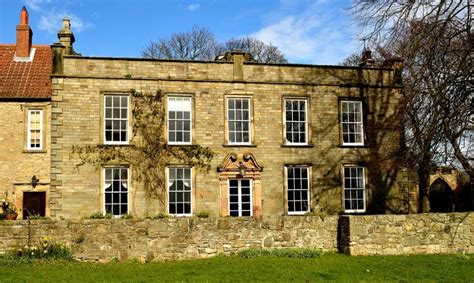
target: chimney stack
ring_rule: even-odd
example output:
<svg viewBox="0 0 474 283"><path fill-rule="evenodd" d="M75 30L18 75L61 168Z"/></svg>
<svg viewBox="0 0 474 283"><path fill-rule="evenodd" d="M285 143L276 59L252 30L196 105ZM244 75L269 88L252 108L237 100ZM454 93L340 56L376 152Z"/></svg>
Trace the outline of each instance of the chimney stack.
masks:
<svg viewBox="0 0 474 283"><path fill-rule="evenodd" d="M361 63L358 65L361 67L369 67L374 66L375 62L373 58L372 60L371 50L367 47L365 47L362 53Z"/></svg>
<svg viewBox="0 0 474 283"><path fill-rule="evenodd" d="M64 54L67 55L74 55L76 54L73 49L73 43L75 42L75 38L70 28L71 27L70 20L67 16L63 20L63 25L62 29L59 30L58 34L58 38L61 44L65 47Z"/></svg>
<svg viewBox="0 0 474 283"><path fill-rule="evenodd" d="M74 37L74 35L71 30L71 20L67 17L66 16L63 20L63 28L59 30L58 35L59 41L64 48L64 54L67 55L76 55L76 53L72 47L73 43L77 40Z"/></svg>
<svg viewBox="0 0 474 283"><path fill-rule="evenodd" d="M21 11L20 24L16 28L17 33L16 36L17 40L16 41L16 49L15 56L18 58L28 58L30 55L32 43L32 37L33 33L28 23L28 12L24 6Z"/></svg>

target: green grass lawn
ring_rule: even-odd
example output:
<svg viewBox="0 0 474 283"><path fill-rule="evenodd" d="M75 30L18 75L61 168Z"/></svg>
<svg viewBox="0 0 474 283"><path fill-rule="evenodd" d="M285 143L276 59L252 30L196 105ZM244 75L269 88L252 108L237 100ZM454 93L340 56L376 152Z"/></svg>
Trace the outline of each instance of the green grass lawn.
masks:
<svg viewBox="0 0 474 283"><path fill-rule="evenodd" d="M467 256L445 255L387 256L353 257L337 254L324 254L319 258L302 259L292 258L271 257L243 258L234 256L230 257L219 256L214 258L197 260L148 263L144 264L128 262L109 263L105 264L77 262L57 262L7 265L0 262L0 282L173 282L177 281L182 282L237 282L254 281L278 282L294 281L298 282L333 281L349 282L360 281L374 281L385 282L389 281L418 282L422 281L435 282L474 282L474 255Z"/></svg>

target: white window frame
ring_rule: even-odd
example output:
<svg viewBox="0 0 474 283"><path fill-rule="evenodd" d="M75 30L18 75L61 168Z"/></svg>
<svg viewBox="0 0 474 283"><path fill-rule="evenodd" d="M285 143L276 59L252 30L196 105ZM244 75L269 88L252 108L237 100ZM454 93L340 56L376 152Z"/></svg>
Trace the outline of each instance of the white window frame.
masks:
<svg viewBox="0 0 474 283"><path fill-rule="evenodd" d="M102 171L103 173L103 182L102 186L103 198L103 215L107 214L107 210L106 208L107 204L106 199L106 181L107 183L106 174L106 170L126 169L127 171L127 209L126 213L123 213L119 215L114 215L114 217L120 217L125 214L129 214L130 208L130 196L131 192L130 183L130 169L129 167L121 166L117 166L115 167L104 167ZM113 170L112 172L112 183L113 181ZM119 202L119 205L121 205L121 202ZM113 214L113 208L111 213ZM114 204L112 201L112 205Z"/></svg>
<svg viewBox="0 0 474 283"><path fill-rule="evenodd" d="M343 185L342 183L343 191L343 203L344 211L347 213L362 213L366 212L366 169L364 166L350 165L343 165L343 181L342 179ZM350 168L363 169L361 170L362 178L362 188L356 187L358 188L347 188L346 185L346 178L345 169L347 168L352 169ZM346 190L362 190L362 194L363 208L359 208L355 209L351 207L351 208L347 209L345 204L346 200ZM355 200L359 200L358 196ZM349 179L353 176L349 176L349 178L347 179ZM352 200L352 197L349 199Z"/></svg>
<svg viewBox="0 0 474 283"><path fill-rule="evenodd" d="M186 96L168 96L167 101L167 138L168 144L173 145L191 145L192 143L192 134L193 118L193 114L192 110L193 106L193 102L192 97ZM189 111L190 118L189 119L190 128L189 131L189 141L170 141L170 106L170 100L172 99L176 99L176 98L184 100L189 100L189 109L184 109L184 108L179 110L180 112L184 112ZM184 118L179 121L186 121ZM172 120L178 120L176 118ZM174 131L177 132L176 128ZM182 131L184 134L184 129Z"/></svg>
<svg viewBox="0 0 474 283"><path fill-rule="evenodd" d="M30 150L34 151L39 150L43 150L43 144L44 146L43 139L43 126L44 128L43 119L43 109L28 109L27 116L27 150ZM37 112L39 115L39 140L40 146L38 147L32 147L31 141L32 131L38 130L36 129L32 129L31 126L31 116L33 112Z"/></svg>
<svg viewBox="0 0 474 283"><path fill-rule="evenodd" d="M311 167L302 165L299 166L297 165L293 166L285 166L285 181L286 191L287 209L288 215L303 215L309 212L310 212L311 206L311 171ZM307 195L307 210L303 211L290 211L289 208L289 192L292 191L305 191L301 189L295 190L290 190L289 185L289 180L288 178L290 169L296 169L294 168L302 169L306 169L307 177L307 187L306 191ZM302 198L301 200L298 200L299 202L303 202ZM299 181L303 180L301 177Z"/></svg>
<svg viewBox="0 0 474 283"><path fill-rule="evenodd" d="M364 119L364 113L362 101L354 100L341 100L340 104L341 120L341 133L342 145L353 146L363 146L364 144L364 127L363 123ZM360 112L359 111L360 117L360 121L344 121L344 114L351 113L349 112L343 112L343 105L347 103L347 109L349 109L349 105L351 104L353 105L357 104L359 106ZM347 132L347 133L356 135L360 135L360 138L361 142L348 142L344 141L344 135L346 132L344 130L344 125L355 125L353 126L360 129L360 133L359 134L350 132ZM352 113L356 113L358 112L354 112ZM348 114L347 117L349 117Z"/></svg>
<svg viewBox="0 0 474 283"><path fill-rule="evenodd" d="M229 216L234 217L252 217L253 215L253 180L251 179L242 178L239 178L235 179L229 179L228 182L228 189L227 187L228 193L228 212ZM231 209L230 208L231 201L230 200L230 181L232 180L237 180L238 182L238 189L237 187L238 193L238 216L231 216L230 213ZM247 180L249 181L249 185L250 205L250 215L248 216L242 216L242 188L241 181L243 180Z"/></svg>
<svg viewBox="0 0 474 283"><path fill-rule="evenodd" d="M130 134L130 96L127 94L105 94L103 97L103 138L104 144L111 145L127 145L129 144ZM126 123L126 137L125 141L107 141L106 133L107 131L106 127L106 123L108 120L115 121L113 120L117 120L121 121L126 119L122 118L107 118L106 114L107 110L106 100L108 96L112 98L112 108L111 106L112 111L111 111L113 114L113 98L116 97L121 97L119 98L126 97L127 99L127 109L126 114L127 112ZM113 136L113 130L112 132L112 138ZM120 109L122 108L121 106Z"/></svg>
<svg viewBox="0 0 474 283"><path fill-rule="evenodd" d="M252 101L250 97L227 97L226 102L227 132L228 145L250 145L252 141L252 104L251 106ZM248 120L235 120L237 119L230 120L229 110L230 111L229 105L229 101L233 99L235 104L235 100L247 100L248 102ZM231 141L230 137L231 129L230 131L230 126L231 122L248 122L248 142L235 142Z"/></svg>
<svg viewBox="0 0 474 283"><path fill-rule="evenodd" d="M167 186L167 208L168 214L177 217L185 217L192 216L193 214L193 168L191 167L176 167L171 166L166 169L167 176L167 183L166 188ZM189 190L190 198L190 212L188 213L171 213L170 208L170 169L189 169L190 171L190 180L189 178L190 186L190 192ZM179 193L179 190L175 192ZM185 204L184 200L182 203ZM178 203L177 201L174 203ZM183 193L185 192L184 190Z"/></svg>
<svg viewBox="0 0 474 283"><path fill-rule="evenodd" d="M308 99L296 98L285 98L284 101L284 125L285 129L284 133L285 137L284 136L285 144L288 145L308 145ZM286 103L289 101L293 101L304 102L305 106L305 121L291 121L290 123L302 123L304 122L305 126L305 131L304 135L305 139L305 142L292 142L287 139L288 130L287 123L287 112ZM295 110L291 109L291 113Z"/></svg>

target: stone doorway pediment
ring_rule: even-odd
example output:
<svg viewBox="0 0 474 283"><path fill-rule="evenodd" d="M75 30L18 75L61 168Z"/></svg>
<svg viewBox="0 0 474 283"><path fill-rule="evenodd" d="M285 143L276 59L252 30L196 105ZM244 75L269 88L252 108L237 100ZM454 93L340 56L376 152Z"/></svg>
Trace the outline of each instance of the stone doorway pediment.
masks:
<svg viewBox="0 0 474 283"><path fill-rule="evenodd" d="M263 168L257 161L254 155L250 153L243 153L242 155L238 155L235 153L231 153L226 156L221 164L217 169L220 174L221 178L231 178L240 177L245 178L260 179ZM245 174L241 174L242 169L245 169Z"/></svg>
<svg viewBox="0 0 474 283"><path fill-rule="evenodd" d="M220 185L221 206L220 211L221 216L229 216L229 179L248 179L252 180L252 197L253 201L252 205L253 217L259 218L262 214L262 202L261 174L263 167L257 161L254 155L250 153L244 153L240 155L235 153L231 153L226 156L221 164L217 169L219 173Z"/></svg>

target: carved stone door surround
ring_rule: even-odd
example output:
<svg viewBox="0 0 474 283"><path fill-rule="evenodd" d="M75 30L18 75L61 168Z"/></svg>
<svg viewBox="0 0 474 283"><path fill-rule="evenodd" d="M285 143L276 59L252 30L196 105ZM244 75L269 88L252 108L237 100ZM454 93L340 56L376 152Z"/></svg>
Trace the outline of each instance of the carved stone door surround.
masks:
<svg viewBox="0 0 474 283"><path fill-rule="evenodd" d="M251 179L252 181L253 216L256 218L260 218L262 214L262 202L261 173L263 169L263 166L259 165L252 153L244 153L240 155L235 153L231 153L226 156L221 164L217 169L219 173L220 185L220 216L229 216L229 189L228 187L229 179Z"/></svg>

